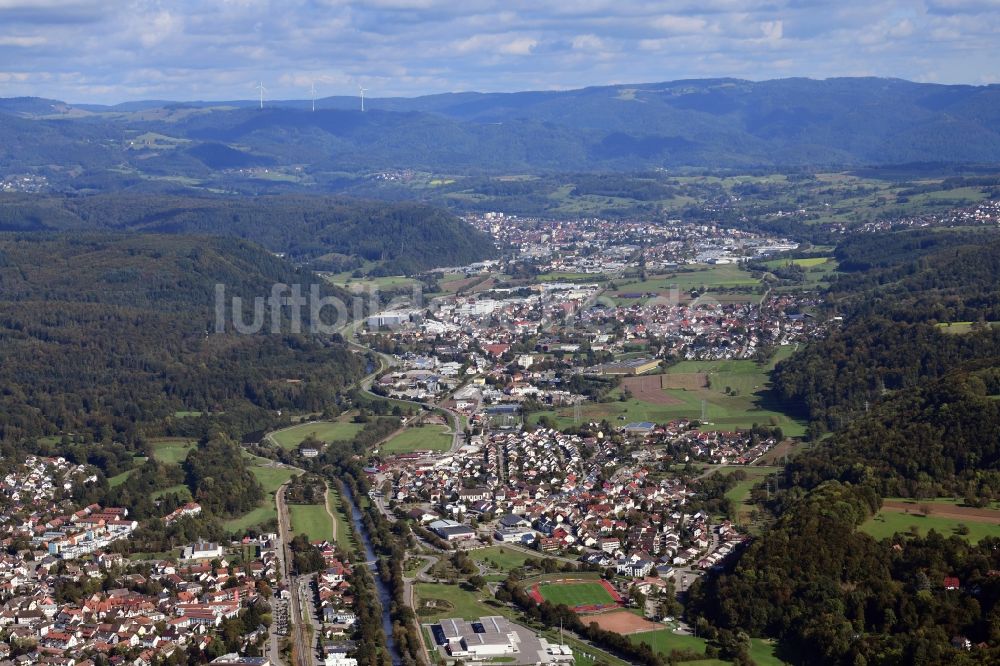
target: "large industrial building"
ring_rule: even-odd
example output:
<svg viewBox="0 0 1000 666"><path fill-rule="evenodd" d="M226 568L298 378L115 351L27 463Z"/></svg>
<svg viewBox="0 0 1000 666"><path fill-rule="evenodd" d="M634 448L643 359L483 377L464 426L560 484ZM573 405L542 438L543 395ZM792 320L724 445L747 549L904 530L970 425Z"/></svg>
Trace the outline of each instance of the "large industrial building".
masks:
<svg viewBox="0 0 1000 666"><path fill-rule="evenodd" d="M483 658L498 657L512 654L518 650L518 636L506 618L499 616L481 617L478 621L467 621L459 619L444 619L436 626L440 628L440 636L436 636L446 647L449 654L453 657L464 657Z"/></svg>

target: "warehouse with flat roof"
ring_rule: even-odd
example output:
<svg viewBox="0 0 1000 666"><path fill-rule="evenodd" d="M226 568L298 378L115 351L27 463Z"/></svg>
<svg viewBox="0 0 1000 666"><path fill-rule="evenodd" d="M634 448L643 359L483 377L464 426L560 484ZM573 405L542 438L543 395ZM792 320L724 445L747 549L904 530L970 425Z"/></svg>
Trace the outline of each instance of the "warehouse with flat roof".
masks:
<svg viewBox="0 0 1000 666"><path fill-rule="evenodd" d="M468 621L460 619L442 619L434 629L435 637L439 643L445 645L450 656L455 657L489 658L512 654L518 651L518 636L507 619L501 616L488 616L475 621Z"/></svg>

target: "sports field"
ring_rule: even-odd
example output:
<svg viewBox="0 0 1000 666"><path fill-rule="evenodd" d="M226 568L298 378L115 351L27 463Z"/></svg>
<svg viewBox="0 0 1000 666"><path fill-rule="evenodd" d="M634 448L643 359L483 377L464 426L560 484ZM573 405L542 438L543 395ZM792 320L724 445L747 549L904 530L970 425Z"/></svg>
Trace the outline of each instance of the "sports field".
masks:
<svg viewBox="0 0 1000 666"><path fill-rule="evenodd" d="M636 633L654 631L662 629L662 625L644 618L636 612L623 610L619 611L599 613L587 617L587 623L595 623L602 629L623 635L628 635Z"/></svg>
<svg viewBox="0 0 1000 666"><path fill-rule="evenodd" d="M532 587L532 594L557 605L563 604L571 608L585 607L608 606L616 604L621 599L613 595L604 582L577 582L565 581L539 584Z"/></svg>
<svg viewBox="0 0 1000 666"><path fill-rule="evenodd" d="M311 436L323 442L344 441L353 439L364 426L360 424L344 421L321 421L302 424L281 430L273 433L272 437L283 449L290 450L295 449L302 441Z"/></svg>
<svg viewBox="0 0 1000 666"><path fill-rule="evenodd" d="M495 568L503 572L508 572L516 568L523 567L525 560L529 557L535 557L524 552L500 546L492 546L490 547L477 549L469 552L470 557L477 562L481 562L492 568Z"/></svg>
<svg viewBox="0 0 1000 666"><path fill-rule="evenodd" d="M638 633L628 633L628 640L634 644L645 643L649 645L653 651L663 655L668 655L675 650L683 651L688 650L701 654L705 652L706 643L704 639L692 635L676 634L672 630L663 628L651 631L642 631Z"/></svg>

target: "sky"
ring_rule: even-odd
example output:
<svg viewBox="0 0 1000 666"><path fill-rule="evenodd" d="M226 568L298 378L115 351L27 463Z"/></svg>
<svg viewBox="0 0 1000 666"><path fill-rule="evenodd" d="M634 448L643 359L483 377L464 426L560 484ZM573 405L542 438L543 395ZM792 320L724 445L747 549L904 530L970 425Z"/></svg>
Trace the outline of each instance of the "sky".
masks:
<svg viewBox="0 0 1000 666"><path fill-rule="evenodd" d="M655 2L620 0L226 0L0 0L0 97L39 96L75 102L110 103L141 99L198 100L251 99L260 80L271 99L309 99L312 84L317 96L356 95L363 84L369 97L403 96L462 91L556 90L606 84L652 82L689 78L734 77L755 80L790 77L882 76L929 82L979 84L1000 83L1000 0L670 0Z"/></svg>

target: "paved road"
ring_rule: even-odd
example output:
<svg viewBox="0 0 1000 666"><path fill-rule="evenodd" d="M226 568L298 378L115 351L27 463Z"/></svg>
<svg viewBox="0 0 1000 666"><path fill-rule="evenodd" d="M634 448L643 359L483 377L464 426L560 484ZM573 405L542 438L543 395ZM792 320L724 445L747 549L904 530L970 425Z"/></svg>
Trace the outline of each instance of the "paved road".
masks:
<svg viewBox="0 0 1000 666"><path fill-rule="evenodd" d="M379 366L376 370L359 381L359 386L362 392L367 393L372 399L384 399L384 397L372 392L371 387L375 379L385 370L395 366L399 363L395 358L389 355L375 350L359 343L354 335L363 322L352 322L341 329L342 334L350 347L363 352L373 354L379 361ZM444 412L451 421L452 441L450 452L455 453L463 444L464 432L461 427L461 421L459 413L434 402L424 402L397 398L393 398L393 400L414 405L427 410ZM441 402L445 401L451 397L446 396ZM397 433L392 433L387 439Z"/></svg>

